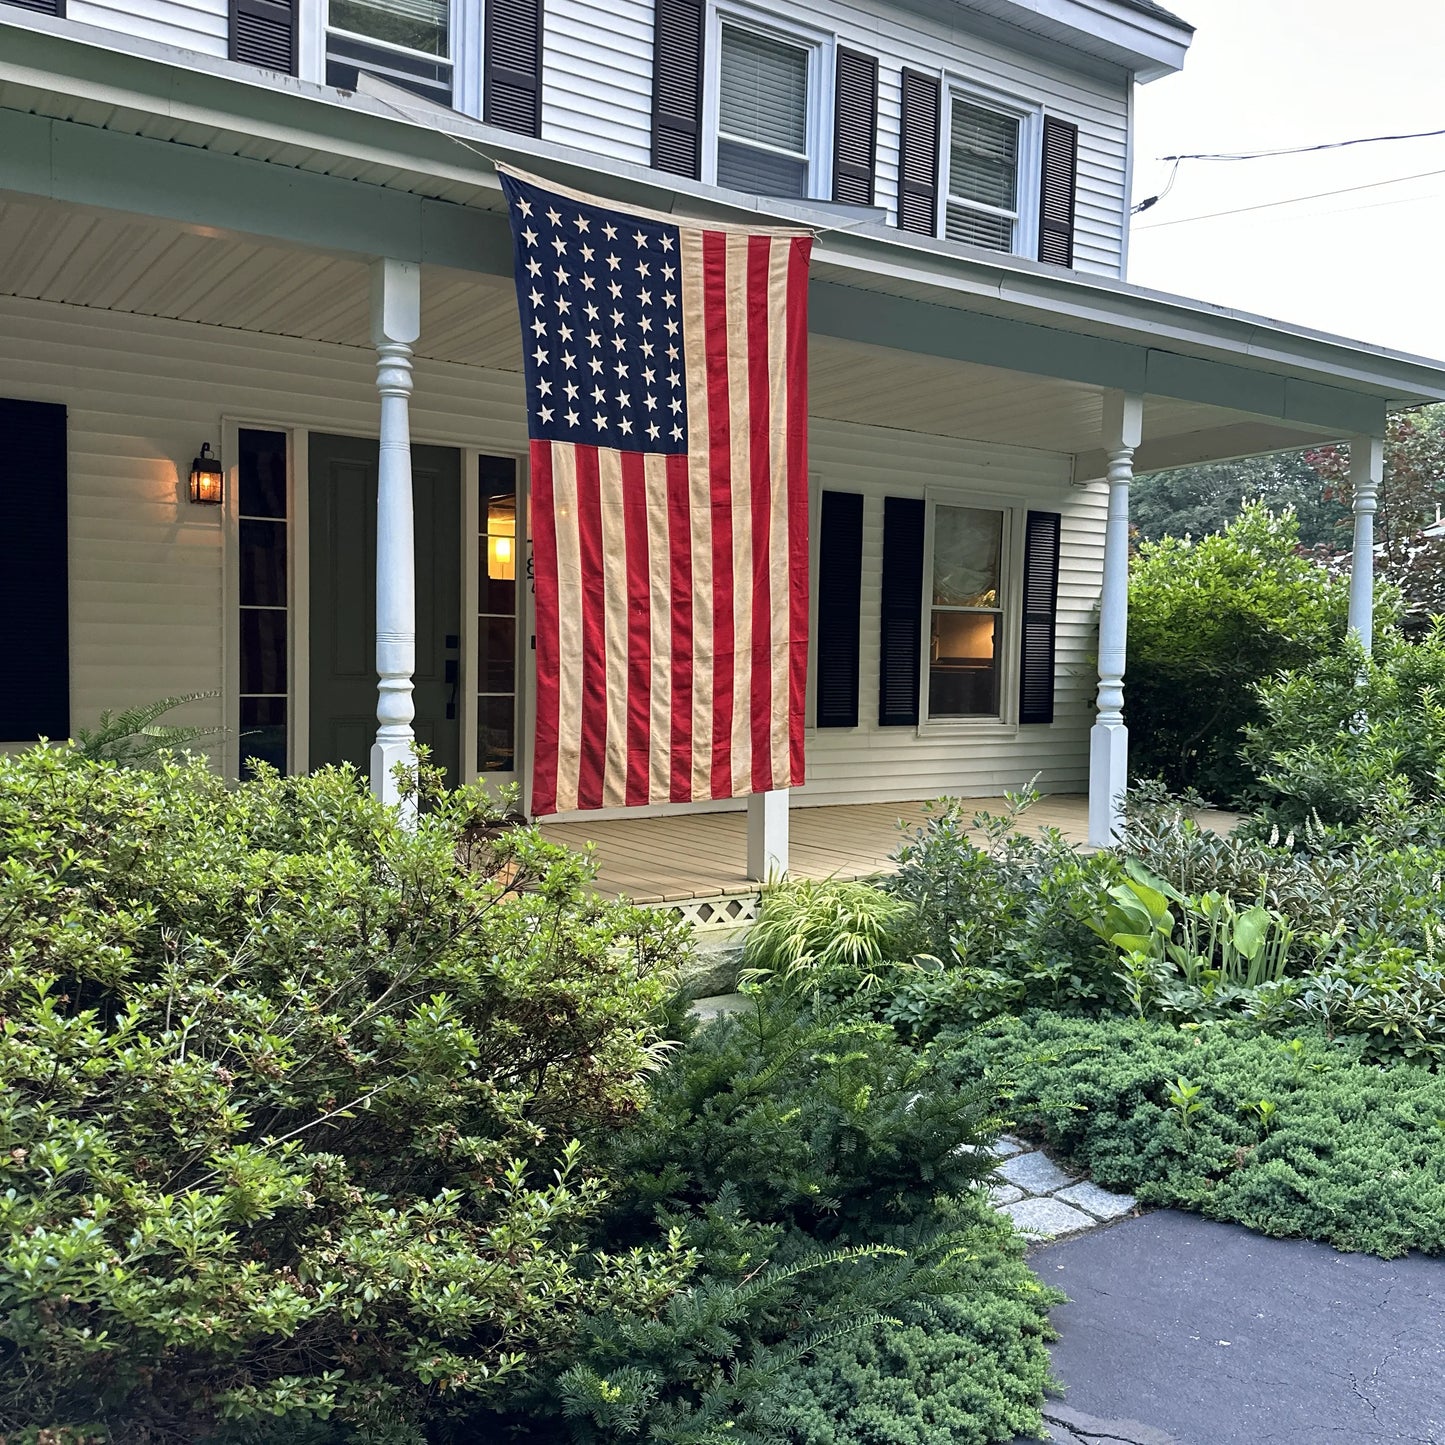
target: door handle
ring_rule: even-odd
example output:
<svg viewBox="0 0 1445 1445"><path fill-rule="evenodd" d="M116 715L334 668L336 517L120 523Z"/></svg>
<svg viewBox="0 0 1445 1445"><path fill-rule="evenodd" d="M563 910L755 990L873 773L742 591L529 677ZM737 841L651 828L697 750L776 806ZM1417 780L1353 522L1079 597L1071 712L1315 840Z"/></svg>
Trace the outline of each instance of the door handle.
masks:
<svg viewBox="0 0 1445 1445"><path fill-rule="evenodd" d="M450 686L450 692L446 706L445 715L448 720L455 720L457 713L457 706L459 683L459 663L457 659L449 659L445 661L444 676L444 682Z"/></svg>

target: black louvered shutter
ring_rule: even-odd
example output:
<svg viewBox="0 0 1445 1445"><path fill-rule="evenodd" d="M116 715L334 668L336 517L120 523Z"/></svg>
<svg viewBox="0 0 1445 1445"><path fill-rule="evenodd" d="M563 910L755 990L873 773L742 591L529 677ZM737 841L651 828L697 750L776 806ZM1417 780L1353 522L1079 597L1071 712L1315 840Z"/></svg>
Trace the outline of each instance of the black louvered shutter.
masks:
<svg viewBox="0 0 1445 1445"><path fill-rule="evenodd" d="M1073 266L1073 248L1078 136L1078 126L1047 115L1044 119L1038 260L1066 267Z"/></svg>
<svg viewBox="0 0 1445 1445"><path fill-rule="evenodd" d="M941 91L938 78L905 69L902 73L898 222L901 229L931 236L937 232Z"/></svg>
<svg viewBox="0 0 1445 1445"><path fill-rule="evenodd" d="M876 166L878 71L878 58L839 47L837 52L833 162L833 201L866 206L874 205L874 178Z"/></svg>
<svg viewBox="0 0 1445 1445"><path fill-rule="evenodd" d="M656 169L694 179L701 176L701 136L705 6L704 0L656 0L652 113L652 163Z"/></svg>
<svg viewBox="0 0 1445 1445"><path fill-rule="evenodd" d="M299 0L230 0L230 28L229 55L231 59L294 75L298 74L298 46Z"/></svg>
<svg viewBox="0 0 1445 1445"><path fill-rule="evenodd" d="M542 102L543 0L486 0L484 11L484 77L483 120L488 124L533 137L541 136Z"/></svg>
<svg viewBox="0 0 1445 1445"><path fill-rule="evenodd" d="M0 399L0 590L0 615L4 620L3 658L10 684L0 692L0 742L24 742L39 738L64 739L69 736L69 671L66 408L60 405Z"/></svg>
<svg viewBox="0 0 1445 1445"><path fill-rule="evenodd" d="M65 0L5 0L5 3L34 12L60 17L65 17Z"/></svg>
<svg viewBox="0 0 1445 1445"><path fill-rule="evenodd" d="M884 726L918 725L919 697L925 514L925 504L922 499L885 498L880 623L879 725Z"/></svg>
<svg viewBox="0 0 1445 1445"><path fill-rule="evenodd" d="M1021 645L1019 717L1020 724L1046 724L1054 721L1055 654L1057 599L1062 518L1058 513L1029 511L1026 526L1023 589L1023 615Z"/></svg>
<svg viewBox="0 0 1445 1445"><path fill-rule="evenodd" d="M817 614L816 723L817 727L857 727L859 719L860 624L864 497L858 494L824 491L821 498Z"/></svg>

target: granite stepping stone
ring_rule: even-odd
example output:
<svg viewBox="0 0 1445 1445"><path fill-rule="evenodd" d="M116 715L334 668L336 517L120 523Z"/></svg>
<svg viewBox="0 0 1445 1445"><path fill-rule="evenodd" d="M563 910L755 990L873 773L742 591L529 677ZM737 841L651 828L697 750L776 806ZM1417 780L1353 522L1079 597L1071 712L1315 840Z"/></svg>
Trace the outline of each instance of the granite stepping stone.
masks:
<svg viewBox="0 0 1445 1445"><path fill-rule="evenodd" d="M1122 1218L1137 1209L1137 1201L1133 1195L1115 1193L1104 1189L1091 1182L1085 1181L1058 1191L1055 1197L1090 1214L1101 1221Z"/></svg>
<svg viewBox="0 0 1445 1445"><path fill-rule="evenodd" d="M1040 1151L1030 1151L1005 1160L996 1171L1004 1180L1029 1194L1038 1195L1051 1194L1077 1182L1077 1178L1062 1169Z"/></svg>
<svg viewBox="0 0 1445 1445"><path fill-rule="evenodd" d="M1096 1222L1090 1215L1052 1198L1027 1198L1001 1207L1000 1212L1010 1217L1018 1231L1033 1239L1046 1239L1091 1228Z"/></svg>

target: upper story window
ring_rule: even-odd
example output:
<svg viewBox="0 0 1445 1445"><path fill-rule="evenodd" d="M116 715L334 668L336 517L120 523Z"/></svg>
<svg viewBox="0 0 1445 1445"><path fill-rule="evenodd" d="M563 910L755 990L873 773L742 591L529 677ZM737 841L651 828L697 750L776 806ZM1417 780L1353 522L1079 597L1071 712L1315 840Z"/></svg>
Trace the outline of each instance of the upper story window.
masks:
<svg viewBox="0 0 1445 1445"><path fill-rule="evenodd" d="M810 166L809 82L812 50L724 22L721 27L720 48L716 183L755 194L800 197L809 194Z"/></svg>
<svg viewBox="0 0 1445 1445"><path fill-rule="evenodd" d="M951 108L945 212L945 234L951 239L1010 253L1017 251L1020 216L1020 119L955 97Z"/></svg>
<svg viewBox="0 0 1445 1445"><path fill-rule="evenodd" d="M327 82L344 87L354 83L354 73L360 70L449 107L453 97L451 0L329 0L327 47Z"/></svg>
<svg viewBox="0 0 1445 1445"><path fill-rule="evenodd" d="M948 90L939 75L904 68L901 79L897 221L901 229L1065 266L1073 266L1078 128L1023 98L1004 97L961 88Z"/></svg>

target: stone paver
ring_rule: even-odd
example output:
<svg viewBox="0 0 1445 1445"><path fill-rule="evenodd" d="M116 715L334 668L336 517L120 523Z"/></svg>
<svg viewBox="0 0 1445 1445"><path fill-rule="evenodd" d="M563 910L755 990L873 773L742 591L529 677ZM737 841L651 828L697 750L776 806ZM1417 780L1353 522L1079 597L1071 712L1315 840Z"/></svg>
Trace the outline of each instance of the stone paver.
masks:
<svg viewBox="0 0 1445 1445"><path fill-rule="evenodd" d="M1008 1182L1033 1195L1050 1194L1077 1182L1077 1177L1066 1172L1040 1151L1035 1150L1006 1159L998 1168L999 1175Z"/></svg>
<svg viewBox="0 0 1445 1445"><path fill-rule="evenodd" d="M1025 1197L1023 1190L1013 1185L1007 1184L996 1184L990 1187L989 1193L990 1201L996 1208L1013 1203Z"/></svg>
<svg viewBox="0 0 1445 1445"><path fill-rule="evenodd" d="M1020 1232L1033 1239L1048 1239L1090 1228L1096 1221L1088 1214L1050 1197L1036 1197L1023 1199L1001 1207L1000 1212L1010 1217Z"/></svg>
<svg viewBox="0 0 1445 1445"><path fill-rule="evenodd" d="M988 1146L988 1152L997 1158L1004 1159L1023 1153L1030 1147L1022 1140L1010 1134L1002 1134L992 1145Z"/></svg>
<svg viewBox="0 0 1445 1445"><path fill-rule="evenodd" d="M1133 1212L1137 1207L1137 1201L1132 1195L1115 1193L1104 1189L1088 1180L1057 1191L1054 1197L1085 1211L1100 1220L1119 1219Z"/></svg>

